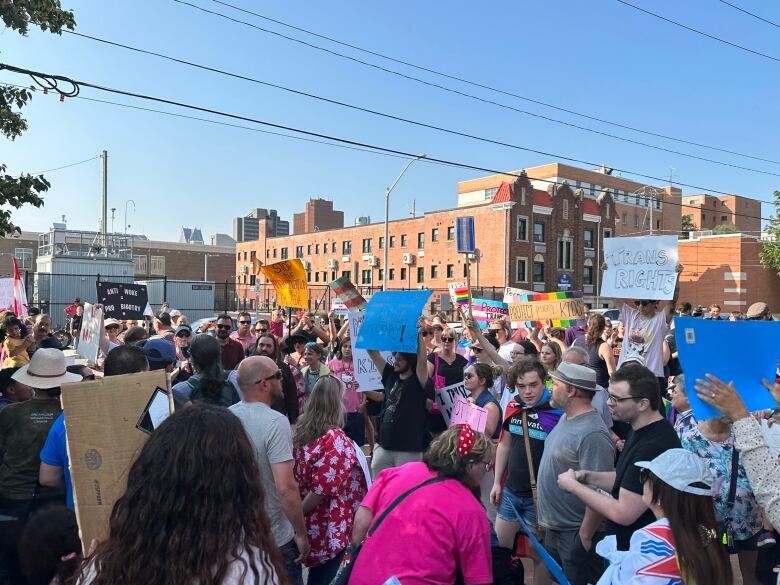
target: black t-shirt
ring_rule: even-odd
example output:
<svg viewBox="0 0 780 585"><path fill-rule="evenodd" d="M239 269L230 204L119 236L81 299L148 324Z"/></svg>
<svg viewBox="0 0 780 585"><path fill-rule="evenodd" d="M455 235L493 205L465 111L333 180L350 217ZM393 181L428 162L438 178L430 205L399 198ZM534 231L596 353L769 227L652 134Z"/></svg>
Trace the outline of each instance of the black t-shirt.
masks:
<svg viewBox="0 0 780 585"><path fill-rule="evenodd" d="M438 375L444 378L445 387L463 381L463 374L468 362L462 355L456 353L454 361L450 364L440 356L438 360L438 369L436 369L436 353L432 353L428 358L428 362L434 365L434 375L430 377L427 384L427 388L429 392L434 392L434 377L438 372ZM436 433L445 431L447 427L443 417L440 413L431 413L429 416L429 431Z"/></svg>
<svg viewBox="0 0 780 585"><path fill-rule="evenodd" d="M415 371L407 379L401 379L398 373L394 371L393 366L387 364L384 369L382 377L385 397L380 418L378 444L387 450L396 451L418 452L424 449L427 430L427 419L426 398L434 398L420 383Z"/></svg>
<svg viewBox="0 0 780 585"><path fill-rule="evenodd" d="M508 475L505 487L518 496L527 497L532 497L529 468L525 445L522 421L522 409L514 408L510 403L503 426L504 432L510 432L510 451L508 463ZM548 402L538 407L528 410L527 420L529 431L530 447L535 475L537 474L544 451L544 447L548 434L543 428L539 420L540 413L553 410ZM560 416L550 413L541 416Z"/></svg>
<svg viewBox="0 0 780 585"><path fill-rule="evenodd" d="M623 450L618 459L616 469L616 477L612 492L613 498L618 498L620 489L622 488L640 495L643 493L643 486L640 480L640 468L633 464L639 461L650 461L662 453L669 449L682 447L680 441L672 426L664 418L641 428L637 431L630 431ZM617 550L625 551L629 550L631 535L637 530L657 520L649 509L632 524L624 527L608 520L607 527L607 533L617 535Z"/></svg>

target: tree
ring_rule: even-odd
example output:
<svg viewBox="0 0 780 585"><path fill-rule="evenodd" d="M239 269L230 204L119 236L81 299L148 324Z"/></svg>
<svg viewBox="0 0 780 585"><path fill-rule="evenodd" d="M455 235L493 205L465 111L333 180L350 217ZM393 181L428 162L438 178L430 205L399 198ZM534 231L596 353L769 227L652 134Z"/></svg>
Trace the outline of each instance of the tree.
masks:
<svg viewBox="0 0 780 585"><path fill-rule="evenodd" d="M698 227L693 223L693 215L682 215L681 222L681 232L688 233L692 231L697 231Z"/></svg>
<svg viewBox="0 0 780 585"><path fill-rule="evenodd" d="M761 264L765 268L775 270L780 276L780 191L774 191L774 199L775 213L765 229L765 237L763 237L763 249L760 255Z"/></svg>
<svg viewBox="0 0 780 585"><path fill-rule="evenodd" d="M0 1L0 16L7 28L18 31L21 35L26 36L32 24L44 30L60 35L63 28L75 29L75 19L72 11L62 9L59 0L13 0L12 2ZM40 208L45 203L40 195L50 189L50 183L42 175L34 176L27 174L13 176L6 173L7 166L0 163L0 208L0 235L19 233L20 229L12 223L10 207L18 209L26 203ZM29 128L20 110L32 99L32 89L22 88L0 84L0 132L8 139L13 140Z"/></svg>
<svg viewBox="0 0 780 585"><path fill-rule="evenodd" d="M735 233L738 231L736 226L732 223L724 223L726 224L721 224L717 226L713 227L712 232L718 234L722 234Z"/></svg>

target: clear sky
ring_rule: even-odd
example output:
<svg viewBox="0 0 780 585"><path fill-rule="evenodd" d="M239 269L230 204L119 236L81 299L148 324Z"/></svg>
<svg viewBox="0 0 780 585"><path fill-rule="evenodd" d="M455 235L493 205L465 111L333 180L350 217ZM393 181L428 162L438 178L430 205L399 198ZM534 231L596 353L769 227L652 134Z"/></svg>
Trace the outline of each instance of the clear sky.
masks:
<svg viewBox="0 0 780 585"><path fill-rule="evenodd" d="M735 50L647 16L614 0L535 2L295 2L228 0L266 16L392 56L532 98L624 124L778 161L780 62ZM175 241L182 225L200 227L205 235L232 232L232 218L257 207L275 208L290 221L309 197L332 198L348 224L362 214L381 221L384 211L384 190L403 168L404 160L76 99L64 100L38 93L25 113L31 129L14 142L0 141L0 157L12 174L58 167L109 151L109 207L117 208L114 228L121 231L126 200L134 200L137 209L127 218L133 232ZM470 100L385 73L196 10L170 0L122 2L62 0L76 15L77 31L405 117L535 149L664 177L673 169L674 180L767 200L780 185L780 176L743 171L633 145ZM0 59L11 64L398 149L498 169L510 170L551 162L553 158L439 133L71 36L55 36L36 29L26 39L7 29L0 33ZM523 109L684 152L780 174L780 164L758 161L634 133L427 74L296 32L207 0L189 0L194 4L357 57ZM96 229L100 205L100 160L47 174L53 185L41 210L25 207L13 215L24 230L44 230L65 213L70 228ZM716 0L633 0L637 5L780 59L780 29L753 19ZM455 206L456 181L486 174L428 163L416 163L392 194L391 218L407 216L415 199L418 212ZM754 0L733 0L742 7L780 23L780 5ZM80 95L195 115L175 108L84 89ZM29 83L23 76L0 72L0 82Z"/></svg>

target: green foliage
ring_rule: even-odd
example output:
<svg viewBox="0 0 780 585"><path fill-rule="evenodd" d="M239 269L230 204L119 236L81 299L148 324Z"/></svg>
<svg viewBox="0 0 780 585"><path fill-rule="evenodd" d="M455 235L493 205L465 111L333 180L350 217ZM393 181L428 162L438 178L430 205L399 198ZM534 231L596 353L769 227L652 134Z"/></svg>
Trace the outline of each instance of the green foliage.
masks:
<svg viewBox="0 0 780 585"><path fill-rule="evenodd" d="M75 19L72 11L62 9L59 0L0 0L0 17L7 28L18 32L25 37L28 33L30 25L38 26L41 30L61 34L63 28L74 30L75 26ZM6 165L0 164L0 235L9 235L19 233L20 229L12 223L10 208L19 209L22 205L29 204L39 208L45 203L40 195L49 189L50 183L42 176L34 176L27 174L16 176L6 174ZM0 84L0 131L6 138L13 140L29 128L26 121L20 110L32 99L32 90Z"/></svg>
<svg viewBox="0 0 780 585"><path fill-rule="evenodd" d="M724 223L726 224L721 224L717 226L713 227L712 232L718 234L722 234L735 233L738 231L736 226L732 223Z"/></svg>
<svg viewBox="0 0 780 585"><path fill-rule="evenodd" d="M686 232L697 231L698 227L693 223L693 215L682 215L681 222L681 231Z"/></svg>
<svg viewBox="0 0 780 585"><path fill-rule="evenodd" d="M766 227L765 231L767 236L763 242L763 249L760 255L760 260L763 267L774 270L780 275L780 191L774 191L774 198L775 212L771 221Z"/></svg>

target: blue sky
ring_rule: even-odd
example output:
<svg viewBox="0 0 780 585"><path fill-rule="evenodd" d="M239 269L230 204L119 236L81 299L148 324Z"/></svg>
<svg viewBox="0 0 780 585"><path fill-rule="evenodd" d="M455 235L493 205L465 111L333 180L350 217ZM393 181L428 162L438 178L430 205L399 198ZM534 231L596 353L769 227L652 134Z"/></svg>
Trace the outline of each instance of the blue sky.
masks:
<svg viewBox="0 0 780 585"><path fill-rule="evenodd" d="M775 97L780 89L780 62L744 53L664 23L612 0L538 2L272 2L230 1L244 8L360 46L546 102L610 120L778 161L776 142L780 129ZM315 195L333 199L349 223L361 215L383 218L383 191L406 163L402 160L91 102L37 94L25 112L31 129L14 142L0 141L0 156L11 174L59 167L109 150L109 207L117 207L115 229L121 230L126 200L136 201L127 218L133 232L175 241L182 225L202 227L203 233L231 232L232 218L254 207L275 207L287 220ZM64 0L63 5L76 11L77 31L413 119L532 148L667 178L673 166L675 180L767 200L780 185L780 177L733 169L628 144L473 101L393 76L206 14L170 0L110 2ZM35 29L25 38L7 29L0 34L0 59L12 64L384 146L507 171L551 162L550 157L508 149L399 123L67 35L55 36ZM100 202L100 160L47 174L52 183L44 209L22 208L13 217L24 229L43 230L65 213L71 228L96 229ZM635 0L636 4L697 28L780 58L777 29L738 12L716 0L681 2ZM685 152L780 174L780 166L641 135L421 73L268 23L207 0L189 0L194 4L513 106ZM391 218L407 216L415 199L418 212L455 206L456 181L485 174L431 164L415 164L393 193ZM753 0L737 0L742 7L780 23L780 6ZM175 108L84 89L80 95L177 112ZM28 83L23 77L1 72L0 82Z"/></svg>

